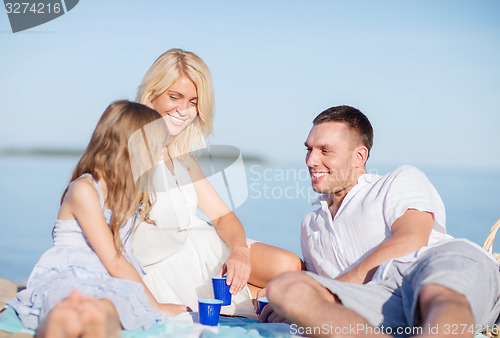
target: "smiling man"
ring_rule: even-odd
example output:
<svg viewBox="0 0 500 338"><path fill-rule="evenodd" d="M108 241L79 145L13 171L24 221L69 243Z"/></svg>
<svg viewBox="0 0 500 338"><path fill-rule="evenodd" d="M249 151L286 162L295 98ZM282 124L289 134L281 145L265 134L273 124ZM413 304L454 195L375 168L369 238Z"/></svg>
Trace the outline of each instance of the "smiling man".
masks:
<svg viewBox="0 0 500 338"><path fill-rule="evenodd" d="M268 285L267 292L271 307L267 306L261 315L261 321L289 321L298 333L313 336L368 336L387 333L405 336L417 333L456 336L455 326L460 327L459 336L472 336L478 327L494 324L500 310L500 276L498 263L480 247L466 240L454 239L446 234L444 205L438 193L423 173L412 166L402 166L384 176L367 173L365 166L373 141L373 129L367 117L358 110L347 105L327 109L316 117L305 145L307 149L306 163L310 173L313 189L322 195L317 202L321 207L305 216L302 224L301 245L307 272L282 274ZM408 330L421 327L422 331Z"/></svg>
<svg viewBox="0 0 500 338"><path fill-rule="evenodd" d="M368 174L365 167L373 142L373 129L367 117L358 110L348 106L338 106L325 110L313 120L313 127L305 143L307 151L306 164L310 172L313 189L322 195L317 202L321 207L305 217L302 223L302 234L301 238L302 250L307 270L326 277L357 283L361 283L369 281L377 267L386 260L406 255L428 244L433 244L446 237L444 205L438 193L423 173L412 166L403 166L384 176Z"/></svg>

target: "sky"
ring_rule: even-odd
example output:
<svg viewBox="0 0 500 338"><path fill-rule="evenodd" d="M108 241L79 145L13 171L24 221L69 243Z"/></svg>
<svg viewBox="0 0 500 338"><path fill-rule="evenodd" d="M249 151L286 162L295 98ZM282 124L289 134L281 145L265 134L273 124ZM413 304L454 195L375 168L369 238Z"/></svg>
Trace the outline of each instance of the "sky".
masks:
<svg viewBox="0 0 500 338"><path fill-rule="evenodd" d="M358 108L368 116L375 130L374 146L368 165L412 164L425 167L500 170L500 0L456 0L250 1L201 1L129 0L81 1L68 13L43 25L22 32L12 33L5 8L0 8L0 148L84 148L100 116L108 104L117 99L134 99L143 76L154 60L167 49L178 47L197 53L209 65L215 85L216 115L210 143L237 146L244 155L260 156L271 161L300 163L305 157L304 143L314 117L328 107L347 104Z"/></svg>

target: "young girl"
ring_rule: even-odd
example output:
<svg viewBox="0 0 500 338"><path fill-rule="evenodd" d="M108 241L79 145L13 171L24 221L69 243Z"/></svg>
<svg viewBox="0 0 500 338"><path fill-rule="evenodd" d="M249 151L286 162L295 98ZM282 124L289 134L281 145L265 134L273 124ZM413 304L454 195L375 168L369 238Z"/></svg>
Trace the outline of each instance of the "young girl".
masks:
<svg viewBox="0 0 500 338"><path fill-rule="evenodd" d="M149 184L153 170L148 171L143 164L157 161L167 140L167 133L164 121L157 112L141 104L125 101L118 101L111 104L100 118L89 144L73 173L72 179L63 195L60 210L52 232L54 246L43 254L30 275L26 289L18 293L17 297L5 303L15 309L26 328L35 329L41 324L37 334L49 336L71 334L75 336L96 334L85 330L94 329L105 322L108 331L103 335L118 334L122 327L129 330L146 327L163 318L165 314L174 315L187 310L185 306L169 304L159 304L142 281L142 269L131 253L131 235L137 222L152 223L148 216L151 208Z"/></svg>
<svg viewBox="0 0 500 338"><path fill-rule="evenodd" d="M243 228L239 220L207 180L198 163L190 154L194 147L204 148L204 137L211 133L212 129L214 101L212 81L208 67L196 54L178 49L171 49L157 59L146 74L139 89L137 101L155 109L164 117L171 138L163 153L163 159L160 163L155 181L156 196L150 217L156 221L156 226L141 224L135 233L133 242L134 252L147 272L144 281L158 301L196 306L198 298L213 297L211 276L227 273L227 283L231 285L232 305L222 307L222 313L250 317L255 316L252 300L259 289L265 287L270 280L283 272L301 270L301 261L297 256L285 250L247 239ZM197 208L212 221L214 227L196 216Z"/></svg>

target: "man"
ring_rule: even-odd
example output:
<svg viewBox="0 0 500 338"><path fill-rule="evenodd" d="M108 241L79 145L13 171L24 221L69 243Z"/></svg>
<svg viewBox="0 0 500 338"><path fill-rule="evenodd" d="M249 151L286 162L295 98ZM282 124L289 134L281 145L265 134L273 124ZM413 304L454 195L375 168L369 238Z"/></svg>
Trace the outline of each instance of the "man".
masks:
<svg viewBox="0 0 500 338"><path fill-rule="evenodd" d="M353 107L341 106L328 109L315 118L313 127L305 143L307 150L306 163L309 169L314 191L324 194L319 200L321 207L303 218L301 240L304 259L308 273L289 273L277 278L268 286L267 295L275 312L270 314L270 307L265 308L260 320L277 320L280 315L303 330L296 332L308 335L368 335L376 333L411 335L415 333L454 334L452 324L460 325L461 335L473 335L477 324L492 325L500 309L497 300L500 295L498 264L477 246L463 240L454 240L446 234L444 206L438 194L425 175L414 167L404 166L382 177L367 173L365 167L373 141L372 127L365 115ZM397 332L392 331L421 326L428 331Z"/></svg>
<svg viewBox="0 0 500 338"><path fill-rule="evenodd" d="M367 173L365 166L373 141L373 131L370 122L359 110L345 106L330 108L322 113L313 121L314 125L305 143L307 150L306 163L309 169L313 188L316 192L324 194L319 200L321 208L307 215L302 224L302 250L307 270L328 277L350 282L361 283L370 279L375 269L386 260L408 254L428 244L429 240L433 243L446 236L444 206L437 192L422 172L412 167L404 166L383 177Z"/></svg>

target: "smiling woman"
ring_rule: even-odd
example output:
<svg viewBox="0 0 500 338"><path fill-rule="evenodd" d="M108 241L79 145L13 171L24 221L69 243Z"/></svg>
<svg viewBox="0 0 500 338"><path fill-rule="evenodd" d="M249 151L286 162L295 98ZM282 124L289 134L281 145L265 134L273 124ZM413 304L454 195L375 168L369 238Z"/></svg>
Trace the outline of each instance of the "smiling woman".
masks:
<svg viewBox="0 0 500 338"><path fill-rule="evenodd" d="M171 49L160 56L153 64L145 75L138 92L137 101L157 110L163 116L169 115L166 120L173 139L169 146L169 153L174 157L182 157L187 161L192 146L204 147L205 143L204 137L209 135L213 130L214 102L213 86L210 72L203 60L193 53L179 49ZM188 114L190 121L185 121Z"/></svg>
<svg viewBox="0 0 500 338"><path fill-rule="evenodd" d="M301 261L296 255L284 250L247 239L242 224L208 181L191 152L194 147L204 147L204 137L212 131L213 109L213 93L210 72L204 62L196 54L178 49L171 49L156 60L145 76L138 93L139 101L157 110L165 118L170 138L156 172L154 204L150 216L157 224L141 223L135 232L133 242L134 252L148 274L143 279L159 302L169 301L196 309L200 298L213 298L211 277L226 274L233 302L221 310L225 314L256 317L251 299L256 299L256 293L281 272L301 270ZM207 216L213 226L197 217L197 209Z"/></svg>
<svg viewBox="0 0 500 338"><path fill-rule="evenodd" d="M189 125L190 125L197 116L197 106L198 100L196 86L187 76L181 76L162 94L152 101L152 107L160 113L165 119L170 136L174 137L178 135Z"/></svg>

